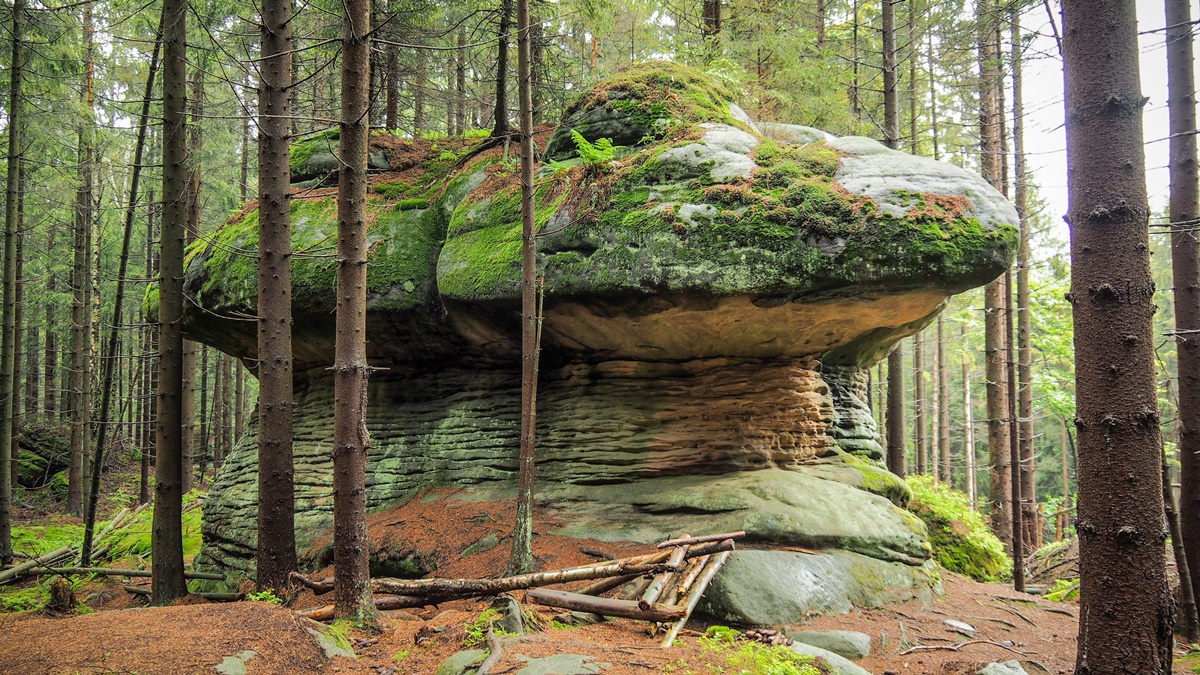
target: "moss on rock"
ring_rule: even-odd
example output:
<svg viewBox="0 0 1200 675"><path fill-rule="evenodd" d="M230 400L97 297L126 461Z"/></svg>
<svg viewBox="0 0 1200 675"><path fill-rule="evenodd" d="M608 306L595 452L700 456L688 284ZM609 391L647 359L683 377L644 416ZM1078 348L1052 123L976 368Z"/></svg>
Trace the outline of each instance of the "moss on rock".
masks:
<svg viewBox="0 0 1200 675"><path fill-rule="evenodd" d="M944 568L982 582L1004 581L1011 573L1012 561L1005 551L1004 546L988 527L979 513L971 509L966 495L941 483L936 483L929 475L913 475L905 479L912 492L909 508L925 524L933 550L933 556Z"/></svg>

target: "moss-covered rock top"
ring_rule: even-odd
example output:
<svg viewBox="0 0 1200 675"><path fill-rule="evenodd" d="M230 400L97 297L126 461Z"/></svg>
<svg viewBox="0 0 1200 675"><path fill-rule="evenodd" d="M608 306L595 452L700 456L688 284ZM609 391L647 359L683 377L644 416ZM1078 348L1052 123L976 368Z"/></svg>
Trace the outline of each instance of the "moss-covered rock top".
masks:
<svg viewBox="0 0 1200 675"><path fill-rule="evenodd" d="M982 582L1002 581L1011 575L1012 561L1005 551L1004 545L988 527L980 514L972 509L965 494L951 488L944 483L937 483L930 475L913 475L905 479L912 491L912 498L907 506L926 526L934 558L946 569Z"/></svg>
<svg viewBox="0 0 1200 675"><path fill-rule="evenodd" d="M991 281L1010 264L1017 240L1013 207L978 177L957 167L888 150L868 139L832 138L804 128L771 130L771 141L733 103L732 94L694 69L663 61L633 66L579 97L558 129L537 132L548 161L539 167L536 197L540 275L545 282L545 340L550 351L649 359L833 354L839 361L862 364L933 316L949 295ZM484 151L469 140L415 141L377 134L371 149L387 167L373 178L370 211L369 326L373 356L396 364L469 354L505 357L517 349L521 229L516 154L497 142ZM197 309L188 316L188 334L234 353L254 355L255 268L257 216L252 208L189 250L187 289ZM331 359L336 209L331 191L310 186L293 197L294 274L298 369ZM320 185L319 158L336 147L336 136L322 135L292 147L293 173L309 171Z"/></svg>

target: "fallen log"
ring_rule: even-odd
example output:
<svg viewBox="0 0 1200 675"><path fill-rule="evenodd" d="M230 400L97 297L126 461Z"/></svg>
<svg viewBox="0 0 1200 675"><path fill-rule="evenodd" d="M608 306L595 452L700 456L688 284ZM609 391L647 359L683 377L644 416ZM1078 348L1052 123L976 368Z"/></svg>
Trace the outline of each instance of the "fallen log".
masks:
<svg viewBox="0 0 1200 675"><path fill-rule="evenodd" d="M17 578L31 570L37 567L48 565L64 557L74 554L74 547L66 546L18 565L6 570L0 571L0 585Z"/></svg>
<svg viewBox="0 0 1200 675"><path fill-rule="evenodd" d="M380 595L373 598L374 607L379 610L388 610L416 608L436 604L442 600L425 597L387 595ZM316 621L326 621L334 618L334 604L297 611L296 615Z"/></svg>
<svg viewBox="0 0 1200 675"><path fill-rule="evenodd" d="M718 554L711 558L700 573L688 595L684 615L671 628L666 635L661 645L663 649L671 647L674 641L692 614L708 585L731 554L728 550Z"/></svg>
<svg viewBox="0 0 1200 675"><path fill-rule="evenodd" d="M31 576L39 576L52 574L63 575L85 575L139 577L149 578L153 573L149 570L137 570L94 567L59 567L39 566L27 574ZM224 576L219 574L211 573L185 572L184 577L188 580L224 580Z"/></svg>
<svg viewBox="0 0 1200 675"><path fill-rule="evenodd" d="M657 549L686 545L691 545L710 542L716 542L723 541L727 539L739 539L745 537L745 531L738 531L729 533L705 535L692 537L687 536L677 539L664 541L657 545Z"/></svg>
<svg viewBox="0 0 1200 675"><path fill-rule="evenodd" d="M647 565L627 564L614 561L597 566L536 573L493 579L440 579L406 580L383 578L371 580L371 587L374 592L402 595L422 595L468 597L475 597L556 584L596 579L614 576L656 574L670 570L669 566L664 564L651 564Z"/></svg>
<svg viewBox="0 0 1200 675"><path fill-rule="evenodd" d="M604 616L612 616L652 622L661 622L672 621L685 616L685 609L676 606L655 605L648 609L642 609L637 602L603 598L541 588L529 592L526 597L533 602L542 605L592 613Z"/></svg>
<svg viewBox="0 0 1200 675"><path fill-rule="evenodd" d="M638 601L639 607L644 610L649 610L659 599L662 594L674 580L681 569L689 548L686 544L675 549L667 564L676 569L657 575Z"/></svg>

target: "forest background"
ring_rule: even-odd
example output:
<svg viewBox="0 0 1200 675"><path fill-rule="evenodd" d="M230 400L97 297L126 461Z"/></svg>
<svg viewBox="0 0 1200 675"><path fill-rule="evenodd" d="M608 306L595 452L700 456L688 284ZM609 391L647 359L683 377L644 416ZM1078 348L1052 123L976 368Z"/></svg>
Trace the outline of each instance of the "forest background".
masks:
<svg viewBox="0 0 1200 675"><path fill-rule="evenodd" d="M70 437L72 462L65 481L48 485L24 477L17 502L82 512L101 402L101 365L112 359L116 373L105 457L112 467L148 466L153 453L154 330L142 301L156 272L160 130L161 102L152 96L140 195L129 203L141 101L153 65L159 12L155 1L90 0L62 6L36 3L28 7L20 211L16 437L57 430ZM980 171L980 20L1000 23L1006 134L1023 122L1028 168L1029 297L1033 441L1037 499L1044 514L1060 514L1075 490L1073 362L1066 225L1066 178L1057 3L1046 0L991 2L900 0L897 4L902 149ZM662 2L634 0L535 1L534 92L537 123L554 123L573 96L632 62L668 58L699 66L735 92L752 118L816 126L837 135L882 136L882 59L880 3L863 0L709 0ZM373 53L371 126L404 136L484 135L495 126L497 40L511 0L451 2L379 1L373 9L378 27ZM194 165L193 236L206 239L255 194L258 29L254 7L217 0L196 0L189 12L189 143ZM983 291L955 296L936 324L902 346L910 467L947 445L953 483L988 504L990 479L986 430ZM200 487L250 423L257 387L243 365L209 348L193 344L187 445ZM293 143L337 126L341 5L324 0L298 5L295 23ZM1166 223L1166 76L1162 6L1143 0L1141 44L1148 174L1154 223ZM1175 354L1168 231L1151 225L1158 310L1155 319L1163 432L1172 466L1176 465ZM114 473L100 494L103 512L130 493L150 496L149 471ZM126 217L134 223L123 313L117 319L117 351L107 354ZM881 430L885 429L887 364L873 371L872 403ZM1014 62L1024 66L1025 111L1013 111ZM1015 191L1015 145L1005 140L1006 183ZM1065 520L1047 516L1039 538L1060 537ZM515 77L505 77L509 116L516 115ZM6 134L13 101L0 97ZM11 7L3 7L0 24L9 25ZM332 257L331 249L302 254Z"/></svg>

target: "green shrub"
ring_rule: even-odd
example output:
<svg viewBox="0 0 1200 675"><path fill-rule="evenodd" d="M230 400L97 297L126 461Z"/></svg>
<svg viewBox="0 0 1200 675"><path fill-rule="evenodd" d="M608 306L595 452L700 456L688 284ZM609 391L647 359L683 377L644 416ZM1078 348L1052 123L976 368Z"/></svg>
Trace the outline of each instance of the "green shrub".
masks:
<svg viewBox="0 0 1200 675"><path fill-rule="evenodd" d="M1001 542L989 528L979 513L971 509L967 495L951 488L944 483L935 483L931 475L913 475L905 479L913 494L908 508L926 524L935 559L946 569L982 582L993 582L1005 579L1011 574L1012 562Z"/></svg>
<svg viewBox="0 0 1200 675"><path fill-rule="evenodd" d="M734 673L753 673L757 675L821 675L825 672L818 665L817 657L802 655L785 646L770 646L759 643L739 640L740 634L737 630L722 626L712 626L699 641L704 650L723 656L726 664Z"/></svg>
<svg viewBox="0 0 1200 675"><path fill-rule="evenodd" d="M592 173L603 173L615 157L615 151L610 138L600 138L593 144L586 140L578 131L572 130L571 135L576 145L579 156L582 160L585 167Z"/></svg>

